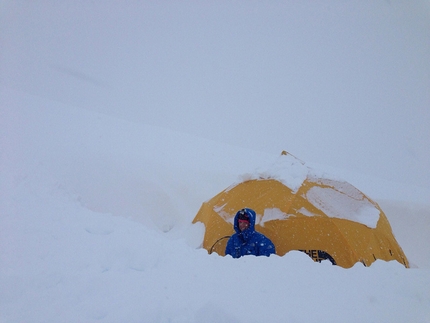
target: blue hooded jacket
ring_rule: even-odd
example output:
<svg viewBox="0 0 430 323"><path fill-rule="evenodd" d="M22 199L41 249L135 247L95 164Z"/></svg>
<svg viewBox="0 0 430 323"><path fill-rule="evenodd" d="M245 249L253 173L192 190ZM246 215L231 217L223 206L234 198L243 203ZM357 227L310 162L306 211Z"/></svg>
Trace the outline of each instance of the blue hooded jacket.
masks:
<svg viewBox="0 0 430 323"><path fill-rule="evenodd" d="M256 214L254 210L246 208L244 210L238 211L234 219L234 227L235 233L230 238L227 243L225 254L230 255L234 258L238 258L245 255L268 256L275 253L275 247L271 240L259 232L255 231L255 226ZM241 211L246 213L250 220L249 228L241 232L238 223L238 218Z"/></svg>

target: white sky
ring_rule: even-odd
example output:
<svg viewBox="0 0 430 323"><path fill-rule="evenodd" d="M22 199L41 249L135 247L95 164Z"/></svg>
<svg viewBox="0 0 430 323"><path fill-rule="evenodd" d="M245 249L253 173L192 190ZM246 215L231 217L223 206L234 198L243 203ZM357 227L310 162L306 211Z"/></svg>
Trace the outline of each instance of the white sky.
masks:
<svg viewBox="0 0 430 323"><path fill-rule="evenodd" d="M172 3L150 1L136 2L79 3L61 1L18 2L2 1L1 6L1 37L2 41L1 80L3 89L13 88L39 96L147 124L156 125L247 148L276 154L285 149L304 160L368 174L400 182L411 182L429 188L430 139L430 6L428 1L356 1L345 3L330 1L318 3L280 1L214 2L183 1Z"/></svg>

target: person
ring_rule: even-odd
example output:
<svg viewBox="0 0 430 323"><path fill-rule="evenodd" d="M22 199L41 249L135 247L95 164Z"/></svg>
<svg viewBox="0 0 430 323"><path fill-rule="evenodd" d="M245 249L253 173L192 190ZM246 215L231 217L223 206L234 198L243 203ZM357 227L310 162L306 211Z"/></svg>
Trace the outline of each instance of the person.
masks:
<svg viewBox="0 0 430 323"><path fill-rule="evenodd" d="M256 214L254 210L247 208L245 208L238 211L234 219L234 228L235 232L229 239L226 246L225 254L230 255L234 258L239 258L246 255L265 256L270 256L271 254L275 254L275 247L271 240L261 233L255 231L255 226Z"/></svg>

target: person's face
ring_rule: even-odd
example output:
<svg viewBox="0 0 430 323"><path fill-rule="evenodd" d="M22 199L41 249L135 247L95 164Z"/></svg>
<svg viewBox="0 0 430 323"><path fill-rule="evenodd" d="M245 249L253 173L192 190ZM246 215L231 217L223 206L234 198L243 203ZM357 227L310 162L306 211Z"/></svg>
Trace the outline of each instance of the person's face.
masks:
<svg viewBox="0 0 430 323"><path fill-rule="evenodd" d="M239 220L238 223L239 229L241 232L249 228L249 222L245 220Z"/></svg>

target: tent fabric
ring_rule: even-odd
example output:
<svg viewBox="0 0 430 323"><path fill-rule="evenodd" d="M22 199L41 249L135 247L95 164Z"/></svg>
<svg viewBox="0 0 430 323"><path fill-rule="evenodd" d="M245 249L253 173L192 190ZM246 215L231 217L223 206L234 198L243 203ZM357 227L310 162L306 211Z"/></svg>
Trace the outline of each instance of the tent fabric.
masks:
<svg viewBox="0 0 430 323"><path fill-rule="evenodd" d="M323 178L309 174L298 189L293 190L278 179L266 178L246 180L224 190L202 205L192 223L201 222L205 225L203 247L210 253L215 252L224 257L227 238L234 233L233 220L237 211L245 207L253 209L257 214L255 229L268 237L275 245L277 255L282 256L292 250L299 250L307 253L316 261L328 259L333 263L346 268L352 267L355 263L360 262L367 266L371 265L378 258L386 261L395 260L409 268L408 261L392 232L391 227L384 213L377 204L348 182Z"/></svg>

